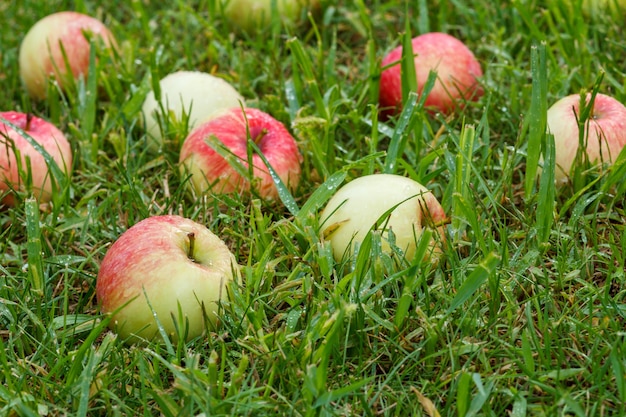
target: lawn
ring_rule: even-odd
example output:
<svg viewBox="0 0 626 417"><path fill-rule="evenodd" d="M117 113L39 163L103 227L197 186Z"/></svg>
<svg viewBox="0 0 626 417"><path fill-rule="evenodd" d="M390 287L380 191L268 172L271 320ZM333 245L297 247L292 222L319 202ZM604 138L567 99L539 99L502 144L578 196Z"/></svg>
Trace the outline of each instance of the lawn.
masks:
<svg viewBox="0 0 626 417"><path fill-rule="evenodd" d="M561 188L533 174L543 159L550 160L552 136L545 133L546 108L565 95L597 91L626 102L626 50L623 8L581 13L582 0L448 1L361 0L330 2L313 22L288 29L277 21L255 34L245 34L224 18L214 0L59 1L3 0L0 4L0 110L30 112L54 123L66 133L75 154L70 184L48 204L36 205L26 190L17 193L15 207L0 207L0 416L145 416L278 415L301 416L614 416L626 414L625 151L616 165L599 169L575 168L569 183ZM148 216L174 213L204 224L227 243L241 267L242 280L222 309L222 325L191 341L164 340L130 345L107 328L108 316L101 313L95 291L99 266L109 247L127 229ZM146 133L140 122L141 104L157 79L182 68L210 72L230 82L246 99L246 105L264 110L285 124L296 139L303 157L301 185L281 200L265 201L254 195L209 196L191 192L178 164L178 151L189 130L180 122L159 151L148 147ZM364 175L383 172L407 176L429 187L447 213L444 254L436 265L427 259L402 262L382 250L377 232L352 260L336 261L320 236L319 212L338 187ZM405 118L380 119L377 109L382 56L415 35L435 31L449 33L464 41L481 63L483 96L447 117L417 105ZM20 79L18 60L20 41L37 20L58 10L76 10L97 17L107 25L120 43L120 56L98 60L87 83L39 102L28 97Z"/></svg>

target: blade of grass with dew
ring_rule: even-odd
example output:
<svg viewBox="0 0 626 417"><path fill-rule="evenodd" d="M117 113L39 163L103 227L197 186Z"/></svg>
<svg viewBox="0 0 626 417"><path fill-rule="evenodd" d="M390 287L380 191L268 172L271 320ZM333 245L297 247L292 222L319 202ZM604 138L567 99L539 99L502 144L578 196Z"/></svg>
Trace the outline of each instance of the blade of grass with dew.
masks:
<svg viewBox="0 0 626 417"><path fill-rule="evenodd" d="M595 100L601 86L602 81L604 77L604 73L602 70L597 77L589 93L583 90L580 94L579 111L577 115L578 131L579 135L578 142L578 146L572 167L567 174L571 176L571 181L575 190L579 190L585 186L586 178L585 174L590 166L589 156L586 151L589 138L589 121L594 118L594 114ZM591 140L597 140L597 137L592 137Z"/></svg>
<svg viewBox="0 0 626 417"><path fill-rule="evenodd" d="M464 216L467 212L461 203L466 203L472 201L471 189L472 183L472 167L475 139L475 129L473 125L464 125L461 130L455 164L455 196L458 198L453 198L451 233L453 234L454 240L458 242L463 236L465 227ZM481 233L476 230L477 235ZM470 211L474 211L472 206Z"/></svg>
<svg viewBox="0 0 626 417"><path fill-rule="evenodd" d="M89 61L86 84L81 82L78 87L78 108L80 113L81 127L81 131L86 141L91 141L90 156L92 162L96 162L98 154L100 150L99 135L93 135L95 126L97 97L98 93L97 88L96 46L94 38L92 36L89 43L90 47Z"/></svg>
<svg viewBox="0 0 626 417"><path fill-rule="evenodd" d="M277 189L278 195L282 202L292 215L297 216L300 210L297 203L289 190L278 174L269 162L258 146L253 140L248 141L250 147L253 149L263 162L269 171L273 181Z"/></svg>
<svg viewBox="0 0 626 417"><path fill-rule="evenodd" d="M447 310L446 313L449 314L455 310L466 301L470 299L474 294L487 279L490 275L494 273L501 260L500 256L495 253L489 253L475 268L462 284Z"/></svg>
<svg viewBox="0 0 626 417"><path fill-rule="evenodd" d="M311 91L316 107L318 113L328 121L329 116L323 99L323 95L318 84L313 67L312 63L301 42L298 38L293 37L287 41L287 45L291 51L294 57L293 62L294 69L293 67L294 76L299 75L303 81L302 85L308 87Z"/></svg>
<svg viewBox="0 0 626 417"><path fill-rule="evenodd" d="M98 366L107 355L113 346L116 338L112 333L108 333L98 345L91 347L91 350L82 373L78 379L79 401L78 407L76 413L76 417L83 417L88 415L89 411L89 404L91 389L94 378L97 378L97 374Z"/></svg>
<svg viewBox="0 0 626 417"><path fill-rule="evenodd" d="M34 198L29 198L25 200L25 211L27 236L27 247L29 274L31 281L32 291L40 297L44 295L45 289L45 280L43 268L42 250L40 222L39 202Z"/></svg>
<svg viewBox="0 0 626 417"><path fill-rule="evenodd" d="M344 169L333 174L322 184L315 189L315 190L302 206L299 212L296 216L297 222L304 224L308 223L307 216L316 214L323 204L327 202L341 185L347 176L347 173Z"/></svg>
<svg viewBox="0 0 626 417"><path fill-rule="evenodd" d="M388 151L385 160L383 170L384 173L391 174L395 173L396 168L398 164L398 159L401 157L408 138L408 133L411 129L411 125L415 119L415 110L417 103L417 94L413 92L410 92L407 100L399 118L398 123L391 139Z"/></svg>
<svg viewBox="0 0 626 417"><path fill-rule="evenodd" d="M538 193L538 198L536 214L536 222L538 243L539 248L545 248L550 237L554 220L554 213L556 198L555 169L555 149L554 136L548 133L545 136L543 151L543 164Z"/></svg>
<svg viewBox="0 0 626 417"><path fill-rule="evenodd" d="M406 18L405 21L405 26L401 41L402 41L402 50L400 66L401 66L401 77L402 99L403 104L408 102L410 93L418 94L418 86L415 63L415 54L412 45L412 37L410 19ZM405 12L406 16L410 16L408 1L405 6L406 8Z"/></svg>
<svg viewBox="0 0 626 417"><path fill-rule="evenodd" d="M396 329L401 330L412 302L414 298L413 295L418 279L418 265L413 265L403 272L402 275L404 277L403 281L402 294L399 298L394 317L394 325Z"/></svg>
<svg viewBox="0 0 626 417"><path fill-rule="evenodd" d="M532 195L535 188L536 176L540 159L541 145L544 141L547 125L547 77L546 54L546 42L543 41L538 44L531 46L531 74L532 80L531 103L529 115L527 152L525 182L525 198L528 200Z"/></svg>

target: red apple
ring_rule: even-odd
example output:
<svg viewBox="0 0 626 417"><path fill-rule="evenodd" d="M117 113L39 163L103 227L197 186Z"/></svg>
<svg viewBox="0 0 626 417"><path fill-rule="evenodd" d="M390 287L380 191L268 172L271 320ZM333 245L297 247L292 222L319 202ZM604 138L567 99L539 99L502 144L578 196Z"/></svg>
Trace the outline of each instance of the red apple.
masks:
<svg viewBox="0 0 626 417"><path fill-rule="evenodd" d="M54 78L58 83L61 89L67 89L69 81L87 75L89 65L90 49L89 37L93 37L95 41L105 48L115 47L116 43L112 34L102 22L90 16L75 12L65 11L49 15L40 20L28 31L21 44L19 54L19 65L21 77L29 94L36 99L42 99L46 97L49 78ZM67 59L66 63L63 50Z"/></svg>
<svg viewBox="0 0 626 417"><path fill-rule="evenodd" d="M412 39L412 44L418 89L420 95L431 71L437 72L437 80L425 101L425 107L447 114L452 112L466 100L475 100L484 93L477 80L483 74L479 63L472 52L462 41L448 34L434 32L421 35ZM402 109L403 105L402 101L401 60L403 48L400 46L391 51L382 61L382 68L393 65L383 70L381 75L379 100L382 112L388 115L398 114Z"/></svg>
<svg viewBox="0 0 626 417"><path fill-rule="evenodd" d="M295 140L284 125L268 114L253 108L232 108L200 125L184 141L180 155L181 170L184 174L191 175L190 181L198 194L209 192L216 194L248 192L250 188L250 182L239 174L236 169L208 143L214 137L248 169L248 133L261 152L274 170L291 191L297 187L301 173L301 157ZM273 199L277 197L277 189L268 169L259 155L255 153L252 156L254 187L262 198Z"/></svg>
<svg viewBox="0 0 626 417"><path fill-rule="evenodd" d="M585 126L586 155L591 164L610 163L617 157L626 144L626 108L622 103L611 97L603 94L597 94L594 101L591 114ZM564 97L553 104L548 111L547 118L548 131L554 135L555 147L555 178L558 185L567 183L579 146L579 133L578 120L580 116L580 103L581 97L578 93ZM592 96L588 94L586 98L587 104Z"/></svg>
<svg viewBox="0 0 626 417"><path fill-rule="evenodd" d="M160 80L161 100L157 102L153 90L148 94L142 107L146 129L150 140L151 145L161 146L163 139L159 120L166 116L176 121L182 121L185 113L188 117L188 130L192 130L205 120L226 109L243 105L244 99L226 80L210 74L196 71L179 71L170 74ZM166 112L165 116L161 110L161 105Z"/></svg>
<svg viewBox="0 0 626 417"><path fill-rule="evenodd" d="M441 246L445 239L443 225L446 219L444 211L434 195L425 187L412 179L392 174L374 174L357 178L340 188L329 201L320 216L322 238L331 243L335 259L339 262L352 256L357 243L361 243L370 230L385 213L393 208L383 232L383 250L389 252L388 233L391 229L395 237L395 245L403 251L406 258L410 261L414 258L417 243L424 229L429 228L435 232L430 245L430 257L435 262L441 252Z"/></svg>
<svg viewBox="0 0 626 417"><path fill-rule="evenodd" d="M109 326L127 341L152 340L159 337L156 317L169 337L177 341L180 336L190 340L203 334L206 329L219 324L219 303L228 298L228 287L238 276L238 267L234 256L223 241L203 225L176 215L152 216L136 224L123 233L108 250L101 264L96 283L96 294L103 313L113 315ZM186 328L176 328L181 319Z"/></svg>
<svg viewBox="0 0 626 417"><path fill-rule="evenodd" d="M3 121L7 121L20 129L43 147L65 174L69 175L73 159L71 147L64 134L50 122L34 116L12 111L0 113L0 193L4 194L9 190L23 190L27 184L32 184L32 191L35 197L41 202L46 202L51 199L53 190L53 178L48 166L42 154L34 148L22 134ZM15 205L15 197L10 193L4 196L2 203L8 205ZM19 163L15 153L19 154Z"/></svg>

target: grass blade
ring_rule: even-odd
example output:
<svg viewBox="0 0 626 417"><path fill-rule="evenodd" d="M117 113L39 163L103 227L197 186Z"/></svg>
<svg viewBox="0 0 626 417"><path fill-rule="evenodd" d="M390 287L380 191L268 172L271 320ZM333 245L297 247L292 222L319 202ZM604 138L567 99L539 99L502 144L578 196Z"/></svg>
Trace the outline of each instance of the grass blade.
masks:
<svg viewBox="0 0 626 417"><path fill-rule="evenodd" d="M465 280L445 313L449 314L455 310L466 301L470 299L474 294L487 279L490 275L494 273L501 260L500 256L495 253L489 253L483 260Z"/></svg>

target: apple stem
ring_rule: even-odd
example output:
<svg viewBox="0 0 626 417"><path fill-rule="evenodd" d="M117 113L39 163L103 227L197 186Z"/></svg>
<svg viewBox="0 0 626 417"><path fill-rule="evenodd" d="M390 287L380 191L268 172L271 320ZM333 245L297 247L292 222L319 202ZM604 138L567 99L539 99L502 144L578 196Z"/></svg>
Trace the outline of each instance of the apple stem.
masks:
<svg viewBox="0 0 626 417"><path fill-rule="evenodd" d="M33 118L33 114L29 112L26 115L26 124L24 130L25 131L29 131L30 129L30 125Z"/></svg>
<svg viewBox="0 0 626 417"><path fill-rule="evenodd" d="M269 131L265 128L263 128L259 133L259 134L254 137L253 140L257 145Z"/></svg>
<svg viewBox="0 0 626 417"><path fill-rule="evenodd" d="M195 262L195 259L193 255L194 254L195 244L195 233L191 232L187 234L188 240L189 238L189 243L188 258L193 261Z"/></svg>

